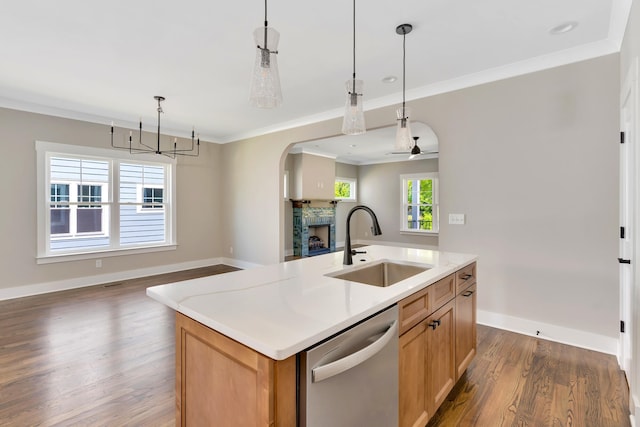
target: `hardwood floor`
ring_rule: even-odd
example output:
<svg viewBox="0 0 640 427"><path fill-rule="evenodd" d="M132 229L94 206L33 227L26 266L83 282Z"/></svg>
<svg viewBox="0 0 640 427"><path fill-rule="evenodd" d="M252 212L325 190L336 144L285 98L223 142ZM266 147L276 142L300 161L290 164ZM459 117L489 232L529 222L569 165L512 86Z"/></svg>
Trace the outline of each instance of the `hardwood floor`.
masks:
<svg viewBox="0 0 640 427"><path fill-rule="evenodd" d="M624 375L613 356L478 325L478 350L476 358L429 423L427 427L446 426L530 426L621 427L630 426L628 400L628 389Z"/></svg>
<svg viewBox="0 0 640 427"><path fill-rule="evenodd" d="M0 426L7 426L159 426L173 426L175 421L174 401L174 334L175 316L172 310L146 296L145 289L150 286L231 271L236 268L225 266L214 266L182 272L0 302Z"/></svg>
<svg viewBox="0 0 640 427"><path fill-rule="evenodd" d="M230 266L211 267L50 294L0 302L0 426L173 426L175 421L174 404L174 312L146 296L145 290L148 286L236 270ZM624 378L613 356L606 355L486 327L478 326L478 354L468 370L428 426L537 426L620 427L629 426L628 409L628 392Z"/></svg>

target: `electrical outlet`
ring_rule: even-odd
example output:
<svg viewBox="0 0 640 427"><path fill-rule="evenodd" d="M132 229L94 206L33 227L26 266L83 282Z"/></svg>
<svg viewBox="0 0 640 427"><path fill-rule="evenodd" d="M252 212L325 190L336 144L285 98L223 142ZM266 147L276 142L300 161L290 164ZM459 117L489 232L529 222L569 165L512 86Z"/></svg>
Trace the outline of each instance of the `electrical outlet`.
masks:
<svg viewBox="0 0 640 427"><path fill-rule="evenodd" d="M95 262L96 269L97 268L101 268L102 266L102 261L101 259L97 259Z"/></svg>
<svg viewBox="0 0 640 427"><path fill-rule="evenodd" d="M449 214L449 224L452 225L464 225L465 223L465 214Z"/></svg>
<svg viewBox="0 0 640 427"><path fill-rule="evenodd" d="M366 230L364 233L364 237L368 237L369 235L369 234Z"/></svg>
<svg viewBox="0 0 640 427"><path fill-rule="evenodd" d="M230 254L233 254L233 246L230 246L229 251Z"/></svg>

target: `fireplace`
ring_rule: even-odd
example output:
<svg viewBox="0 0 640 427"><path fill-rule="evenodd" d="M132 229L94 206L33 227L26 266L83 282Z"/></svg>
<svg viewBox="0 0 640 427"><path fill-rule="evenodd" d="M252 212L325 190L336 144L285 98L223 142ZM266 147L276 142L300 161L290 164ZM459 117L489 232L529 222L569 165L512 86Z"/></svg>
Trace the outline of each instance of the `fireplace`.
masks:
<svg viewBox="0 0 640 427"><path fill-rule="evenodd" d="M294 256L308 257L336 251L335 250L335 202L318 202L321 206L314 204L310 201L296 201L292 200L293 206L293 244Z"/></svg>

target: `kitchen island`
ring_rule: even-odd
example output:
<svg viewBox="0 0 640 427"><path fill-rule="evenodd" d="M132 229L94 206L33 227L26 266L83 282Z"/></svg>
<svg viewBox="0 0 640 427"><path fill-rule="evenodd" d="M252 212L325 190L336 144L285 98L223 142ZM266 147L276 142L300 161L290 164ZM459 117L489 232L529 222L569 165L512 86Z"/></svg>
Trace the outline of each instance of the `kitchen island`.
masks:
<svg viewBox="0 0 640 427"><path fill-rule="evenodd" d="M235 418L236 425L296 425L296 354L381 311L410 297L472 265L474 279L476 256L420 249L380 246L368 246L365 253L354 256L354 266L344 266L341 252L149 288L146 294L176 311L176 385L177 425L182 425L188 412L191 420L206 421ZM328 276L341 271L354 270L382 260L428 266L427 270L387 287L379 287ZM249 417L244 421L238 419L239 414ZM213 367L225 366L219 373Z"/></svg>

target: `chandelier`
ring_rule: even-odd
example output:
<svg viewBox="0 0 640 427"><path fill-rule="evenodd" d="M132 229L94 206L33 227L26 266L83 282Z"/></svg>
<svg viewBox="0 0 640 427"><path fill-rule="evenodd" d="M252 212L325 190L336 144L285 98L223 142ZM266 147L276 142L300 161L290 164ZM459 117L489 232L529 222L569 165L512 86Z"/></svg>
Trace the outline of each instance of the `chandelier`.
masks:
<svg viewBox="0 0 640 427"><path fill-rule="evenodd" d="M132 154L139 154L148 153L159 154L174 158L177 156L190 156L194 157L199 156L199 147L200 145L199 134L196 139L195 129L192 129L191 136L191 143L189 148L178 147L178 139L174 137L173 144L166 149L161 146L160 116L163 112L161 102L166 99L162 96L153 96L157 103L157 112L158 116L157 127L157 138L155 146L149 145L142 140L142 119L139 123L138 138L137 142L133 143L133 131L129 131L128 145L118 146L114 141L114 125L112 121L111 126L111 146L114 148L127 150Z"/></svg>

